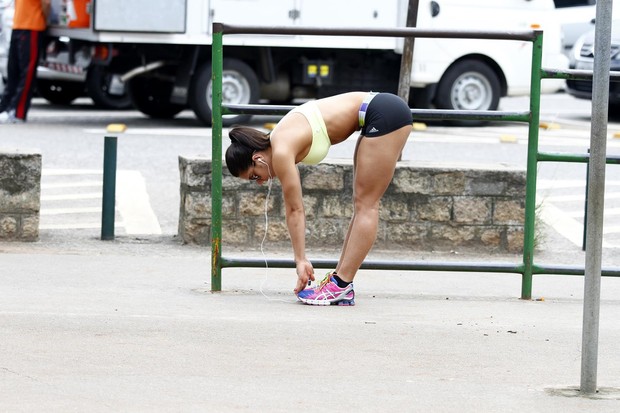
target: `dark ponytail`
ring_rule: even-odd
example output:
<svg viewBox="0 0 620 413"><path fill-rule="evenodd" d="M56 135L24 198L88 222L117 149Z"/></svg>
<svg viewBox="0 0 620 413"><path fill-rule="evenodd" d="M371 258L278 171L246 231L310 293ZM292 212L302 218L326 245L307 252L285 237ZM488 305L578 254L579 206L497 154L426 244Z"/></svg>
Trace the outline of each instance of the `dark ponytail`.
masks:
<svg viewBox="0 0 620 413"><path fill-rule="evenodd" d="M225 159L228 168L233 176L238 177L241 173L249 168L252 164L252 156L255 152L265 150L270 147L269 135L252 128L244 127L234 127L229 133L231 144L226 151Z"/></svg>

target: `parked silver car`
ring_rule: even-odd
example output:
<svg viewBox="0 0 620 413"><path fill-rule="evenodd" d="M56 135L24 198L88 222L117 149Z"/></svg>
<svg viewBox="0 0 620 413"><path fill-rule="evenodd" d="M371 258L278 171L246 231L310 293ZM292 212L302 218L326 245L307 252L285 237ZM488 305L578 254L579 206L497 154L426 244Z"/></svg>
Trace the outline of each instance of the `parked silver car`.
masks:
<svg viewBox="0 0 620 413"><path fill-rule="evenodd" d="M583 35L577 40L570 56L569 68L580 70L592 70L594 65L594 46L595 32L592 30ZM611 71L620 71L620 20L614 20L612 23L611 46ZM592 81L586 80L568 80L566 89L569 94L578 98L585 99L592 99ZM620 114L620 82L610 82L609 100L610 106L610 113L614 115Z"/></svg>

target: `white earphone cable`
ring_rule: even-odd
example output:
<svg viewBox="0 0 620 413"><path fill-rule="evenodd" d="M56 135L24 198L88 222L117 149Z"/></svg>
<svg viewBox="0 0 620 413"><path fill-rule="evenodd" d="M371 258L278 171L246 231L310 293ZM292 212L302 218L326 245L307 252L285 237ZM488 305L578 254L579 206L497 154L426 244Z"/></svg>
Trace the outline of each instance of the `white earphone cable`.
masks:
<svg viewBox="0 0 620 413"><path fill-rule="evenodd" d="M259 290L262 295L269 301L279 301L287 303L297 302L296 301L270 297L263 291L263 287L266 282L268 278L268 270L269 270L267 257L264 251L264 245L267 237L269 224L268 215L269 201L271 194L273 178L270 171L269 165L261 161L263 163L267 166L269 175L268 189L267 194L264 205L264 211L265 225L263 237L260 244L260 250L262 255L265 262L265 275L260 285Z"/></svg>

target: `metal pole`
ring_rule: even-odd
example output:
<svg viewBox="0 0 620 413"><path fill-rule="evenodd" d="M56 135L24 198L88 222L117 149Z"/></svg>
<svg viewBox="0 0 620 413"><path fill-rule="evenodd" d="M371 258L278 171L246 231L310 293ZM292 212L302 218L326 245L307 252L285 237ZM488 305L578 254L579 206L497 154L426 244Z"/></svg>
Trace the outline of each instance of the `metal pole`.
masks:
<svg viewBox="0 0 620 413"><path fill-rule="evenodd" d="M211 291L221 291L222 247L222 166L222 87L223 57L223 34L221 24L213 23L212 51L212 157L211 180L211 203L212 207L211 226L211 238L212 250L211 263L212 267L211 274Z"/></svg>
<svg viewBox="0 0 620 413"><path fill-rule="evenodd" d="M404 37L403 50L401 58L400 75L399 79L398 94L405 102L409 101L410 88L414 46L415 38L413 37ZM417 18L419 6L419 0L409 0L408 10L406 22L406 27L415 27L417 24Z"/></svg>
<svg viewBox="0 0 620 413"><path fill-rule="evenodd" d="M535 234L536 193L538 149L540 112L541 73L543 38L543 33L537 30L535 39L532 45L532 64L530 94L530 108L531 118L529 123L526 186L525 219L523 254L523 267L521 299L530 300L531 296L534 267L533 261Z"/></svg>
<svg viewBox="0 0 620 413"><path fill-rule="evenodd" d="M586 395L595 393L597 389L597 371L600 301L603 222L606 156L606 144L608 112L610 55L612 0L598 0L596 7L596 17L591 128L591 150L589 168L589 182L586 246L582 345L581 378L580 392Z"/></svg>
<svg viewBox="0 0 620 413"><path fill-rule="evenodd" d="M104 143L103 178L102 209L101 240L114 240L115 236L115 197L117 158L117 137L106 136Z"/></svg>
<svg viewBox="0 0 620 413"><path fill-rule="evenodd" d="M582 247L582 251L586 251L586 246L587 242L586 238L587 230L587 225L588 203L589 181L589 159L586 168L586 180L585 189L584 212L584 218ZM588 147L588 154L590 153L590 149Z"/></svg>

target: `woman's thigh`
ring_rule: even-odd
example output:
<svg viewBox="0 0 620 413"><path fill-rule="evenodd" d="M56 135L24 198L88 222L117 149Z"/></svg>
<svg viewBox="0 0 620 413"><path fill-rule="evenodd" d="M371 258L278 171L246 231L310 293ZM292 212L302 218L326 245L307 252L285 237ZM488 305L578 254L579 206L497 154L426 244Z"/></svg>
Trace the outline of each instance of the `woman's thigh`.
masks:
<svg viewBox="0 0 620 413"><path fill-rule="evenodd" d="M411 131L412 126L408 125L385 135L371 138L360 136L356 147L354 161L355 166L354 173L354 192L355 202L371 206L377 204L392 180L395 167L404 146Z"/></svg>

